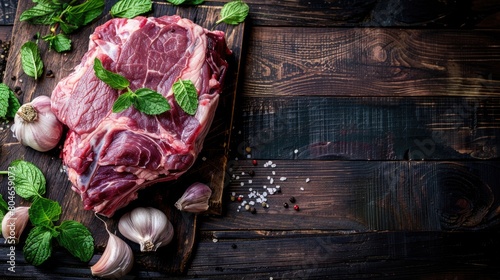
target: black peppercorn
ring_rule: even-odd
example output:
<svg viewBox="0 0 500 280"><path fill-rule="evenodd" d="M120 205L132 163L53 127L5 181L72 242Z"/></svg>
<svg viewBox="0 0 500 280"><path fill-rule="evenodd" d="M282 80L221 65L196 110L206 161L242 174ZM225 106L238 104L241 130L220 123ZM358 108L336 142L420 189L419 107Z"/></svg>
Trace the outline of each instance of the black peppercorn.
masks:
<svg viewBox="0 0 500 280"><path fill-rule="evenodd" d="M283 207L286 208L288 208L289 204L288 206L288 203L284 202L286 203L283 203Z"/></svg>
<svg viewBox="0 0 500 280"><path fill-rule="evenodd" d="M296 201L296 200L293 196L289 198L289 200L291 203L295 203Z"/></svg>

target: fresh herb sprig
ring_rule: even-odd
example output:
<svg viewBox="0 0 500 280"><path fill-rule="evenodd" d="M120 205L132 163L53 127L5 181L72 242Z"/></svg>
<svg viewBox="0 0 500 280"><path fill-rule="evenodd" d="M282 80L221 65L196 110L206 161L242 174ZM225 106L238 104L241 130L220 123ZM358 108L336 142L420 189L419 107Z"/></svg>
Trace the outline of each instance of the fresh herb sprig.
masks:
<svg viewBox="0 0 500 280"><path fill-rule="evenodd" d="M16 194L32 203L28 211L29 218L33 226L27 236L23 250L24 257L30 263L36 266L40 265L46 261L52 254L54 240L61 246L68 250L70 253L82 261L87 262L92 258L94 251L94 240L89 230L82 224L76 221L70 220L66 220L58 224L62 210L61 206L58 202L43 197L46 191L46 180L42 172L38 167L31 163L23 160L15 160L9 164L9 172L12 172L12 176ZM0 199L0 212L5 216L5 200Z"/></svg>
<svg viewBox="0 0 500 280"><path fill-rule="evenodd" d="M6 119L13 118L20 107L20 103L15 94L6 84L2 83L0 83L0 119Z"/></svg>
<svg viewBox="0 0 500 280"><path fill-rule="evenodd" d="M32 0L37 4L33 7L24 11L20 16L20 21L26 21L32 24L39 25L50 25L50 33L42 37L43 40L49 43L50 48L58 52L63 52L71 49L71 41L67 35L90 23L102 14L105 4L105 0L88 0L82 3L79 1L71 0Z"/></svg>
<svg viewBox="0 0 500 280"><path fill-rule="evenodd" d="M198 5L203 3L205 1L203 0L166 0L170 3L176 5Z"/></svg>
<svg viewBox="0 0 500 280"><path fill-rule="evenodd" d="M129 18L133 18L140 15L148 13L152 10L152 0L120 0L112 6L110 13L112 17Z"/></svg>
<svg viewBox="0 0 500 280"><path fill-rule="evenodd" d="M112 88L120 91L124 91L113 104L112 111L114 113L122 112L132 106L139 111L149 115L157 115L166 112L172 108L165 97L156 91L146 88L137 89L135 92L130 89L130 82L124 77L118 74L105 69L99 59L95 57L93 68L96 76L105 83ZM179 105L187 114L195 115L198 105L198 93L196 88L190 80L178 80L173 86L174 97Z"/></svg>

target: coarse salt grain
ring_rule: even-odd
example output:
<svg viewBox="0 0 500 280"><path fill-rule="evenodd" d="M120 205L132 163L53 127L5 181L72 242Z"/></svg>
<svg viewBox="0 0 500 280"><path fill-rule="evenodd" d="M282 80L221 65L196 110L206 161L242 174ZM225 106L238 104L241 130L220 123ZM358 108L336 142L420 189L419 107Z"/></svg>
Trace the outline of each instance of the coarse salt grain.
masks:
<svg viewBox="0 0 500 280"><path fill-rule="evenodd" d="M298 153L298 149L295 149L294 152L296 155Z"/></svg>
<svg viewBox="0 0 500 280"><path fill-rule="evenodd" d="M285 177L280 177L280 181L284 181L288 179Z"/></svg>
<svg viewBox="0 0 500 280"><path fill-rule="evenodd" d="M270 184L273 184L274 183L274 179L272 177L270 180Z"/></svg>
<svg viewBox="0 0 500 280"><path fill-rule="evenodd" d="M305 189L302 187L300 187L300 190L303 191Z"/></svg>
<svg viewBox="0 0 500 280"><path fill-rule="evenodd" d="M306 183L310 182L310 178L306 178L305 182L306 180Z"/></svg>
<svg viewBox="0 0 500 280"><path fill-rule="evenodd" d="M245 183L244 182L240 182L240 185L243 186L244 186Z"/></svg>
<svg viewBox="0 0 500 280"><path fill-rule="evenodd" d="M248 181L249 184L252 184L253 181L250 179Z"/></svg>

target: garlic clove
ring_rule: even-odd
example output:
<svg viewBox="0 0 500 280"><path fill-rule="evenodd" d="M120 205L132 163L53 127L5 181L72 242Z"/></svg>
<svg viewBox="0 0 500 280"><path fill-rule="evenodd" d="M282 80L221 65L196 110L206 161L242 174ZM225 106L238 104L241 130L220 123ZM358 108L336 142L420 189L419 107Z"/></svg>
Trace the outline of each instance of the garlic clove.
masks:
<svg viewBox="0 0 500 280"><path fill-rule="evenodd" d="M178 201L174 204L177 209L188 212L195 213L199 213L208 210L209 206L209 200L211 196L212 192L210 188L206 185L202 183L197 182L188 187L184 193Z"/></svg>
<svg viewBox="0 0 500 280"><path fill-rule="evenodd" d="M119 220L118 227L121 234L130 240L139 244L142 252L156 251L160 247L164 246L170 243L173 238L174 233L173 226L164 213L156 208L148 207L138 207L123 215Z"/></svg>
<svg viewBox="0 0 500 280"><path fill-rule="evenodd" d="M128 244L117 236L113 234L108 231L109 237L105 250L98 262L91 266L91 272L93 276L97 276L103 278L120 278L124 276L129 273L133 266L134 258L132 250Z"/></svg>
<svg viewBox="0 0 500 280"><path fill-rule="evenodd" d="M2 221L2 234L6 241L5 242L9 244L14 244L18 243L19 239L27 224L29 220L29 216L28 211L30 207L21 206L7 212L4 217Z"/></svg>
<svg viewBox="0 0 500 280"><path fill-rule="evenodd" d="M57 146L62 136L63 130L63 125L57 118L51 109L51 102L49 96L38 96L28 103L22 105L17 112L14 118L14 123L11 128L15 138L23 145L28 146L38 151L43 152L51 150Z"/></svg>

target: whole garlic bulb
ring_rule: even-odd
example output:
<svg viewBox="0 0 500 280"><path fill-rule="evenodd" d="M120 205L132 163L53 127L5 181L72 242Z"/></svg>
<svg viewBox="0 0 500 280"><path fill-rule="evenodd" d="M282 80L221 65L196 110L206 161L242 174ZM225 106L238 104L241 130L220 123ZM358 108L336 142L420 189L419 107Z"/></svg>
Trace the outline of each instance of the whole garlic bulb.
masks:
<svg viewBox="0 0 500 280"><path fill-rule="evenodd" d="M2 221L2 234L5 239L5 243L14 244L18 243L19 239L27 224L29 220L29 216L28 211L30 207L21 206L7 212L4 217Z"/></svg>
<svg viewBox="0 0 500 280"><path fill-rule="evenodd" d="M51 102L49 96L38 96L29 103L26 103L21 106L14 117L14 123L11 128L15 138L23 145L28 146L38 151L43 152L51 150L57 146L61 138L63 130L63 126L62 124L51 110Z"/></svg>
<svg viewBox="0 0 500 280"><path fill-rule="evenodd" d="M119 221L118 226L120 233L127 238L139 244L141 252L155 251L160 247L168 244L172 239L174 234L173 227L171 223L163 212L155 208L149 207L138 207L127 213L122 216Z"/></svg>
<svg viewBox="0 0 500 280"><path fill-rule="evenodd" d="M103 254L99 260L90 268L92 275L97 276L103 278L111 278L115 279L120 278L126 275L132 269L134 260L133 252L129 245L124 241L117 236L113 234L108 231L109 237L106 247Z"/></svg>

